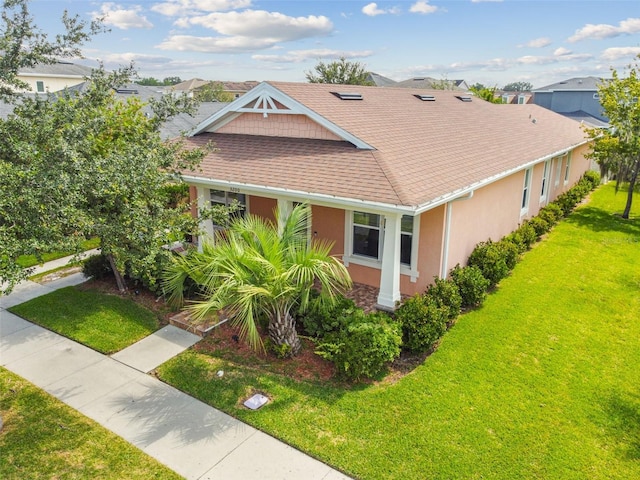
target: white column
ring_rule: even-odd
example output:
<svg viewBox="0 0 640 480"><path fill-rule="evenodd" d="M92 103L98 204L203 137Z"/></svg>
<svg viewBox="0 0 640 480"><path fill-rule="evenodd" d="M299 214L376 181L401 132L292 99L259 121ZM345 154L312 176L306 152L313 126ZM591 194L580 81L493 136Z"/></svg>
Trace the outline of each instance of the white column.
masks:
<svg viewBox="0 0 640 480"><path fill-rule="evenodd" d="M201 251L203 242L207 238L212 241L214 233L213 223L211 219L200 220L201 236L200 234L198 241L198 247ZM198 216L200 216L200 210L204 207L210 207L210 191L208 188L196 186L197 196Z"/></svg>
<svg viewBox="0 0 640 480"><path fill-rule="evenodd" d="M384 235L383 242L382 263L379 294L377 300L378 306L386 310L395 310L396 302L401 299L400 290L400 258L401 236L401 214L384 215Z"/></svg>
<svg viewBox="0 0 640 480"><path fill-rule="evenodd" d="M278 198L277 202L278 216L278 230L281 234L283 229L286 221L290 214L293 209L293 202L291 201L285 200Z"/></svg>

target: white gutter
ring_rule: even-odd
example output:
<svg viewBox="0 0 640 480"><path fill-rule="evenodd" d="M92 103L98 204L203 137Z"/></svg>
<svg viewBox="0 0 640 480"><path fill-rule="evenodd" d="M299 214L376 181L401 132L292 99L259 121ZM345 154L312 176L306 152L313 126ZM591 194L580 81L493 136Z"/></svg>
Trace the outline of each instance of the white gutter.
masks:
<svg viewBox="0 0 640 480"><path fill-rule="evenodd" d="M452 203L456 201L465 200L471 199L474 195L474 191L472 189L467 195L462 197L458 197L446 203L446 215L444 237L443 248L441 258L441 268L440 279L446 279L448 271L447 267L448 263L449 248L450 232L451 216L452 208Z"/></svg>
<svg viewBox="0 0 640 480"><path fill-rule="evenodd" d="M514 168L504 171L475 183L417 206L409 205L403 205L357 199L327 194L315 193L298 190L239 182L216 180L193 175L182 175L183 179L189 183L226 190L235 191L240 190L244 193L257 194L269 193L272 197L294 200L294 201L307 200L318 205L332 207L342 207L348 210L354 210L372 213L391 213L414 216L419 215L432 209L460 198L464 198L476 190L507 177L519 171L523 171L534 165L565 154L582 145L589 143L589 138L584 141Z"/></svg>

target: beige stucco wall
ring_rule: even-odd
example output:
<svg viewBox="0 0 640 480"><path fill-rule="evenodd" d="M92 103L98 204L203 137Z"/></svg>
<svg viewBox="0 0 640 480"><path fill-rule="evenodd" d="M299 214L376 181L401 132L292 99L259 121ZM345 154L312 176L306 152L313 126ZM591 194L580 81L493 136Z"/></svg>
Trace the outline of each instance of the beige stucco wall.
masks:
<svg viewBox="0 0 640 480"><path fill-rule="evenodd" d="M262 114L244 113L232 121L217 130L218 133L237 134L244 134L299 138L306 138L328 140L341 140L340 138L320 125L314 122L307 117L302 115L278 114L269 114L266 118Z"/></svg>

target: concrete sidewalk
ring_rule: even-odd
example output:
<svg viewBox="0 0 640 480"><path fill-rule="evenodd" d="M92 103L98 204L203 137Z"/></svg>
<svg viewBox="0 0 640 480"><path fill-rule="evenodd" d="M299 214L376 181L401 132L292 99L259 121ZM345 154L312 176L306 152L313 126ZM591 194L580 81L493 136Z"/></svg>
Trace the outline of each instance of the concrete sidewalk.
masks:
<svg viewBox="0 0 640 480"><path fill-rule="evenodd" d="M20 318L5 309L34 297L85 280L80 273L44 286L28 282L19 286L10 296L0 298L0 365L28 380L112 431L188 479L321 479L326 480L349 479L345 475L285 444L185 394L145 373L184 349L197 340L193 334L166 328L111 357L106 356Z"/></svg>

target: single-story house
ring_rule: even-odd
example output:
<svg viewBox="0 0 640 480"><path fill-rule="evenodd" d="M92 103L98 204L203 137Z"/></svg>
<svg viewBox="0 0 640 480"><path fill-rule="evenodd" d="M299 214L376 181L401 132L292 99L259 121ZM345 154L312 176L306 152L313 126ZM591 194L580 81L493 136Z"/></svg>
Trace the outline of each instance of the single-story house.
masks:
<svg viewBox="0 0 640 480"><path fill-rule="evenodd" d="M401 296L422 292L437 276L444 278L457 263L464 265L476 243L489 239L498 240L538 213L539 209L576 183L590 165L585 156L589 143L579 123L537 105L510 106L489 103L459 91L388 88L306 83L263 82L198 125L186 140L189 145L198 146L212 141L218 148L205 157L199 170L183 173L198 204L241 202L249 213L271 218L276 208L286 212L297 202L309 202L313 208L309 236L334 241L333 253L344 261L354 281L379 288L378 306L392 310ZM209 220L202 223L210 235L214 228Z"/></svg>

